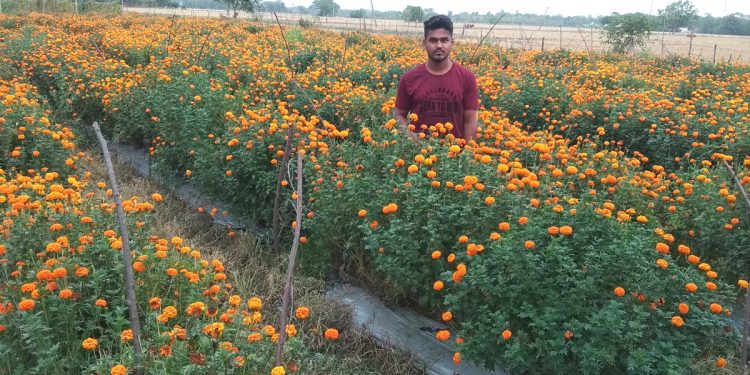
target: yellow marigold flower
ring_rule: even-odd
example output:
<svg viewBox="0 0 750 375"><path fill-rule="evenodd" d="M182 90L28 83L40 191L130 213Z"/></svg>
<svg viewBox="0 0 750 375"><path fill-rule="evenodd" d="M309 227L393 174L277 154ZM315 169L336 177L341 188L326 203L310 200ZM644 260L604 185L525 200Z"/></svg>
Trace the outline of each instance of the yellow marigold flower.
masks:
<svg viewBox="0 0 750 375"><path fill-rule="evenodd" d="M276 366L278 367L274 367L271 372L271 375L284 375L286 374L285 370L283 366Z"/></svg>
<svg viewBox="0 0 750 375"><path fill-rule="evenodd" d="M247 305L248 309L255 310L260 310L262 306L262 302L260 298L256 297L253 297L248 300Z"/></svg>

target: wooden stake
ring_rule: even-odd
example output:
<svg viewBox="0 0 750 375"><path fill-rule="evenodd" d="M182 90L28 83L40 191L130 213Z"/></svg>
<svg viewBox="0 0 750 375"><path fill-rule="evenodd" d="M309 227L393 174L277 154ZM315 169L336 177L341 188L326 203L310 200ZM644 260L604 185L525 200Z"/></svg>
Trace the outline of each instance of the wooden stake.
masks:
<svg viewBox="0 0 750 375"><path fill-rule="evenodd" d="M129 248L129 241L126 221L118 186L116 180L106 141L101 132L98 123L94 122L93 127L102 150L117 212L118 225L122 239L122 252L126 291L126 298L133 337L133 345L135 361L135 365L134 374L139 375L143 373L143 362L140 338L140 327L135 290L135 286L131 256Z"/></svg>
<svg viewBox="0 0 750 375"><path fill-rule="evenodd" d="M714 65L716 61L716 54L717 48L717 44L715 44L714 47L713 52L713 56L712 61Z"/></svg>
<svg viewBox="0 0 750 375"><path fill-rule="evenodd" d="M300 241L300 235L301 229L303 205L302 207L303 186L302 182L303 178L302 173L302 154L297 153L297 170L296 174L297 186L296 192L297 196L295 207L296 215L296 225L294 229L293 241L289 257L281 311L279 335L276 349L274 366L280 366L283 353L283 349L286 339L286 326L288 319L291 302L291 292L293 285L293 276L296 257Z"/></svg>

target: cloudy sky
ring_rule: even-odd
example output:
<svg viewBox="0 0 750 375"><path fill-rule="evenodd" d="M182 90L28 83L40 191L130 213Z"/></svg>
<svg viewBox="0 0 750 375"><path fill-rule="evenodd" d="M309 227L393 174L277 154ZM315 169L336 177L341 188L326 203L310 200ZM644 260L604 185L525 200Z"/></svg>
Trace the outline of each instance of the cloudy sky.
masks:
<svg viewBox="0 0 750 375"><path fill-rule="evenodd" d="M513 13L517 11L523 13L548 14L552 15L559 14L567 16L578 15L590 15L594 16L611 14L613 12L625 13L638 12L657 14L657 10L665 8L673 0L542 0L510 1L506 0L492 1L429 0L372 0L376 10L403 10L406 5L420 6L424 8L433 8L436 12L443 13L450 11L455 13L476 11L482 14L489 12L495 13L502 11ZM737 12L750 15L750 0L692 0L700 15L708 13L718 17ZM370 9L370 0L333 0L344 9ZM312 0L283 0L287 6L308 6L312 4Z"/></svg>

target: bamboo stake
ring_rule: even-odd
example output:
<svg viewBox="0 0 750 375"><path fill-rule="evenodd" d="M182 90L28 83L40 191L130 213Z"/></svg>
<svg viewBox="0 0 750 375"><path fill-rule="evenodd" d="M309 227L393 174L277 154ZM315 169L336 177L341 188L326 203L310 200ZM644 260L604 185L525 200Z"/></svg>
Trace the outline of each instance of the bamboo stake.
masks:
<svg viewBox="0 0 750 375"><path fill-rule="evenodd" d="M139 375L143 373L143 362L140 338L140 327L135 290L131 256L129 248L129 241L124 212L118 186L116 180L106 141L101 132L98 123L94 122L93 127L102 150L109 179L117 211L118 224L123 243L122 248L123 264L125 276L126 298L133 337L133 345L135 361L135 365L134 374Z"/></svg>
<svg viewBox="0 0 750 375"><path fill-rule="evenodd" d="M496 25L500 22L505 15L505 13L498 18L489 30L480 41L476 48L475 49L472 53L469 60L471 61L473 58L475 54L486 38L493 30Z"/></svg>
<svg viewBox="0 0 750 375"><path fill-rule="evenodd" d="M297 153L297 170L296 174L297 186L296 192L297 196L295 207L296 215L296 225L294 229L293 241L289 257L284 292L282 300L282 307L280 321L279 338L277 344L275 356L275 366L280 366L281 364L283 349L286 339L286 326L288 319L291 302L291 293L293 285L293 277L296 257L299 245L302 220L302 213L303 209L302 202L303 190L302 177L302 154Z"/></svg>
<svg viewBox="0 0 750 375"><path fill-rule="evenodd" d="M273 217L272 221L273 227L274 242L272 247L272 251L276 251L280 237L281 229L281 184L283 180L284 172L286 170L290 154L292 150L293 128L290 124L288 128L285 150L280 167L277 182L274 205ZM275 18L278 25L281 36L287 50L288 62L292 82L302 94L309 102L316 113L320 121L324 121L317 107L307 93L297 81L292 61L291 50L286 39L281 23L276 12L273 12Z"/></svg>
<svg viewBox="0 0 750 375"><path fill-rule="evenodd" d="M750 329L750 289L746 291L744 318L742 331L741 354L741 360L739 374L744 375L748 360L748 337ZM731 175L733 180L742 194L747 206L748 213L750 216L750 199L748 196L747 192L736 175L732 167L728 164L726 160L722 159L723 164L727 168Z"/></svg>

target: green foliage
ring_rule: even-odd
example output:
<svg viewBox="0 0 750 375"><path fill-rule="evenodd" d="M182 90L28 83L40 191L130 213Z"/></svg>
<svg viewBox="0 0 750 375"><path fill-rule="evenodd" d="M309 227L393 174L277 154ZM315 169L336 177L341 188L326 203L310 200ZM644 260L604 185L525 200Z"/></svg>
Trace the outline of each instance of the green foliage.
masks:
<svg viewBox="0 0 750 375"><path fill-rule="evenodd" d="M647 15L640 13L635 13L616 16L612 16L604 27L603 34L605 39L605 43L610 44L613 52L622 53L632 52L638 47L643 47L646 40L649 36L653 26Z"/></svg>
<svg viewBox="0 0 750 375"><path fill-rule="evenodd" d="M662 20L664 26L673 32L682 27L689 27L698 15L698 11L690 0L678 0L680 1L675 1L667 5L665 9L659 9L658 12L659 16Z"/></svg>
<svg viewBox="0 0 750 375"><path fill-rule="evenodd" d="M259 9L260 5L260 0L219 0L230 6L233 11L233 17L237 18L239 14L239 11L244 11L250 13L254 13Z"/></svg>
<svg viewBox="0 0 750 375"><path fill-rule="evenodd" d="M318 10L318 16L334 16L338 14L340 7L337 3L332 0L313 0L311 7Z"/></svg>
<svg viewBox="0 0 750 375"><path fill-rule="evenodd" d="M402 12L403 16L403 20L410 22L420 22L424 21L424 13L423 9L419 6L412 6L408 5Z"/></svg>

